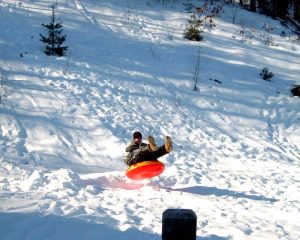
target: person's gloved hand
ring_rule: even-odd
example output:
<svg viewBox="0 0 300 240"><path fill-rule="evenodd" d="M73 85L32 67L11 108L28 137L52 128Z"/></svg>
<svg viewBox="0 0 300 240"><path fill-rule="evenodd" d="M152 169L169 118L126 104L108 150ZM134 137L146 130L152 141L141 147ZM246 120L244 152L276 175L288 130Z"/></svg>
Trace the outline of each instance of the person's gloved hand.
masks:
<svg viewBox="0 0 300 240"><path fill-rule="evenodd" d="M130 166L137 163L135 159L132 159L128 162L129 166Z"/></svg>

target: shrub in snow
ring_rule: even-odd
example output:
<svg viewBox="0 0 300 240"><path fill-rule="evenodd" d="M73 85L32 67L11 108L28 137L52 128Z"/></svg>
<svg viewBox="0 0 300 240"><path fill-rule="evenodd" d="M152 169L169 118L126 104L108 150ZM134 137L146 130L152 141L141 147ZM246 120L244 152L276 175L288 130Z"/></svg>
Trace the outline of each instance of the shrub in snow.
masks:
<svg viewBox="0 0 300 240"><path fill-rule="evenodd" d="M61 35L62 31L62 26L61 22L57 23L56 21L55 14L55 5L52 5L52 13L51 22L48 24L43 24L41 25L48 29L48 36L46 37L41 34L40 33L41 39L39 40L47 44L44 52L48 55L50 55L63 56L65 51L69 48L61 45L65 42L65 39L66 35Z"/></svg>
<svg viewBox="0 0 300 240"><path fill-rule="evenodd" d="M293 96L297 96L300 97L300 85L295 85L293 89L291 89L291 91L293 95Z"/></svg>
<svg viewBox="0 0 300 240"><path fill-rule="evenodd" d="M188 20L184 34L184 38L186 38L192 41L200 41L204 38L201 35L201 33L204 31L200 31L199 28L201 24L201 22L198 18L197 20L195 14L192 14Z"/></svg>
<svg viewBox="0 0 300 240"><path fill-rule="evenodd" d="M273 46L275 45L273 39L272 34L271 36L272 32L276 29L274 27L266 24L265 25L264 23L263 28L265 31L266 32L262 34L262 36L264 44L268 45L269 46Z"/></svg>
<svg viewBox="0 0 300 240"><path fill-rule="evenodd" d="M265 67L266 68L263 68L261 73L260 74L261 78L265 80L270 81L270 80L274 75L269 69Z"/></svg>

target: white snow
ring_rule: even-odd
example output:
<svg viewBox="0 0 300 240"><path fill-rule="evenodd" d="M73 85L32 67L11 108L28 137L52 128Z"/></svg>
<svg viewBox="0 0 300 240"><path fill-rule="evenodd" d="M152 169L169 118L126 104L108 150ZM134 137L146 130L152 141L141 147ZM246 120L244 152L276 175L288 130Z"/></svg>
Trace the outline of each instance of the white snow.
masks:
<svg viewBox="0 0 300 240"><path fill-rule="evenodd" d="M197 239L256 239L300 239L300 98L291 96L290 90L293 84L299 84L300 68L300 45L293 33L271 18L239 9L233 25L233 10L228 6L224 6L224 13L216 20L216 28L205 30L203 42L190 42L182 37L189 14L180 1L171 1L166 5L154 0L144 1L129 0L123 1L59 0L57 15L62 23L68 49L66 56L61 58L46 56L43 52L44 45L39 40L39 34L46 34L41 24L50 22L50 4L55 1L36 0L8 0L0 2L0 50L1 86L8 93L0 107L0 239L105 239L110 240L161 239L162 213L169 208L191 208L197 215ZM160 159L167 165L164 173L150 180L134 181L127 179L124 174L126 167L123 161L123 148L137 129L145 136L153 135L159 145L163 144L163 135L169 135L174 141L174 152ZM194 91L193 75L199 46L201 55L198 90ZM262 80L259 74L265 66L276 75L269 81ZM272 26L274 30L267 33L264 26ZM287 32L285 37L279 36L282 31ZM268 39L273 43L266 45ZM201 6L201 1L194 2Z"/></svg>

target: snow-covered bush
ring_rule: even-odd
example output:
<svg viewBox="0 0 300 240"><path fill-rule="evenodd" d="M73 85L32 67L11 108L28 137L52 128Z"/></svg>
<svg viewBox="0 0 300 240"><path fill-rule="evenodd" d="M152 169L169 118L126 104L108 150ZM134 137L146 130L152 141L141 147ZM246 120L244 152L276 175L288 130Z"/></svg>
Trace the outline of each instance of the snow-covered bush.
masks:
<svg viewBox="0 0 300 240"><path fill-rule="evenodd" d="M260 74L261 78L265 80L270 81L270 80L274 75L268 68L264 67L262 70L262 72Z"/></svg>

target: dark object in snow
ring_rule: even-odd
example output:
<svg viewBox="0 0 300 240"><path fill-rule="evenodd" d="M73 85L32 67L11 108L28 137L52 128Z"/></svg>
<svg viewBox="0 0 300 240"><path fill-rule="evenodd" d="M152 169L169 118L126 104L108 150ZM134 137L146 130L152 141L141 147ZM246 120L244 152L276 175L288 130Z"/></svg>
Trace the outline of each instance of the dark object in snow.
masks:
<svg viewBox="0 0 300 240"><path fill-rule="evenodd" d="M274 75L268 68L264 67L262 70L262 72L260 74L261 78L267 81L271 81L270 80Z"/></svg>
<svg viewBox="0 0 300 240"><path fill-rule="evenodd" d="M217 79L212 79L212 78L209 80L216 82L220 84L223 82Z"/></svg>
<svg viewBox="0 0 300 240"><path fill-rule="evenodd" d="M300 85L294 85L296 86L292 89L291 90L291 91L293 95L293 96L297 96L300 97Z"/></svg>
<svg viewBox="0 0 300 240"><path fill-rule="evenodd" d="M167 210L163 212L162 229L162 240L196 240L197 217L194 211L193 211L189 209L167 209Z"/></svg>
<svg viewBox="0 0 300 240"><path fill-rule="evenodd" d="M286 35L285 31L282 31L280 35L281 37L285 37Z"/></svg>

